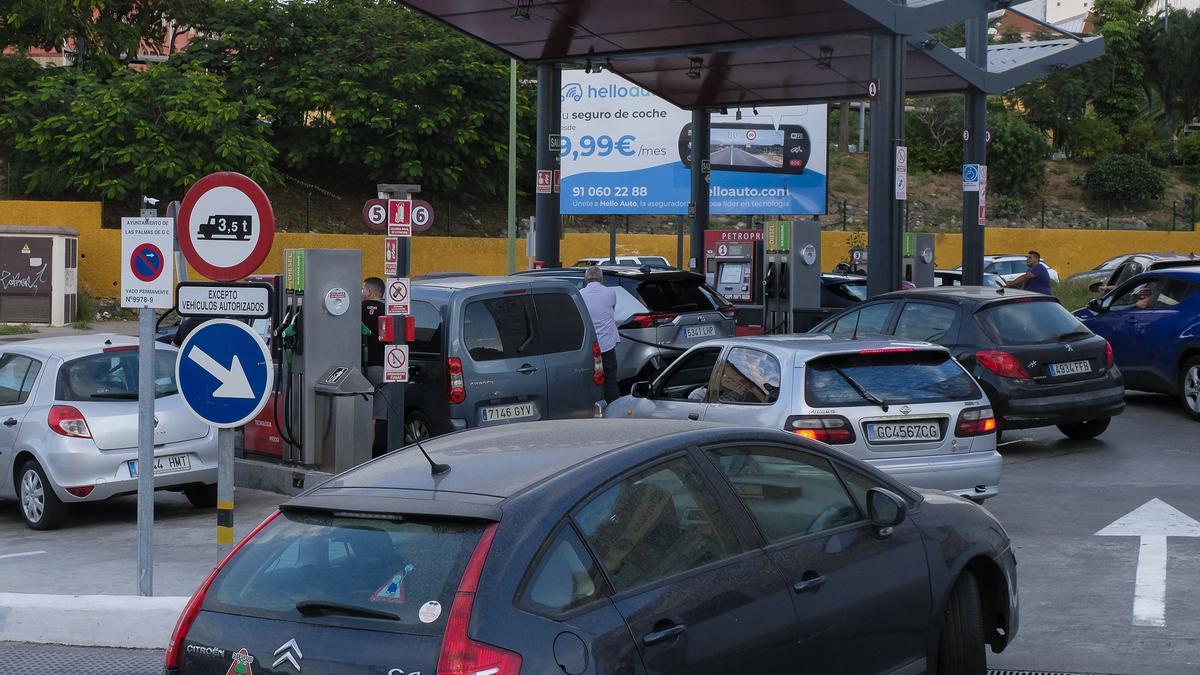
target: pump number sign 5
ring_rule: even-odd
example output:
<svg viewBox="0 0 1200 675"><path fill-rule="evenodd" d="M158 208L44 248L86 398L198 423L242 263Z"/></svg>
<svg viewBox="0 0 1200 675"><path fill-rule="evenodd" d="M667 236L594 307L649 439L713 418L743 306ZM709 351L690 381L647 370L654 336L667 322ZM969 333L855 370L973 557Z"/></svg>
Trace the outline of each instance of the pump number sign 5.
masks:
<svg viewBox="0 0 1200 675"><path fill-rule="evenodd" d="M181 204L178 218L180 249L189 263L203 276L218 281L234 281L253 274L270 252L275 228L273 210L265 192L251 178L234 172L219 172L204 177L189 189Z"/></svg>

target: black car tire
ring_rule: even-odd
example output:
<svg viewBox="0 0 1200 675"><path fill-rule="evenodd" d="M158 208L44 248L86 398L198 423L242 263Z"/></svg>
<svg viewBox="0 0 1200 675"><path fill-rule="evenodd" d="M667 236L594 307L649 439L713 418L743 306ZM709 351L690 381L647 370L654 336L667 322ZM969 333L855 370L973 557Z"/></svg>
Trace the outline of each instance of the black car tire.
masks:
<svg viewBox="0 0 1200 675"><path fill-rule="evenodd" d="M218 497L217 484L210 484L191 487L184 490L184 494L193 507L198 508L212 508L217 506Z"/></svg>
<svg viewBox="0 0 1200 675"><path fill-rule="evenodd" d="M405 419L404 440L405 445L410 445L418 441L423 441L433 437L433 428L429 417L419 410L413 410L406 413Z"/></svg>
<svg viewBox="0 0 1200 675"><path fill-rule="evenodd" d="M1179 382L1180 398L1185 410L1193 419L1200 420L1200 357L1193 357L1186 362L1180 373Z"/></svg>
<svg viewBox="0 0 1200 675"><path fill-rule="evenodd" d="M973 574L965 570L959 577L951 594L944 617L939 643L937 674L942 675L985 675L987 670L982 611L977 582Z"/></svg>
<svg viewBox="0 0 1200 675"><path fill-rule="evenodd" d="M62 525L67 514L67 506L58 497L44 471L36 461L31 459L25 462L17 476L17 489L20 514L29 528L36 530L49 530L56 529Z"/></svg>
<svg viewBox="0 0 1200 675"><path fill-rule="evenodd" d="M1087 440L1096 438L1106 430L1111 422L1111 417L1077 423L1057 425L1060 431L1069 438L1083 440Z"/></svg>

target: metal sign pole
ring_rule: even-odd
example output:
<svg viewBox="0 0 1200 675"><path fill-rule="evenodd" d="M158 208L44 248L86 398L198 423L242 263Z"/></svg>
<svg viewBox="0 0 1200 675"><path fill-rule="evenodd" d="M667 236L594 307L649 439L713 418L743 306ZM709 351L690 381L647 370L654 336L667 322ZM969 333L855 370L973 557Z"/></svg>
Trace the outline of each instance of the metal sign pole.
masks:
<svg viewBox="0 0 1200 675"><path fill-rule="evenodd" d="M233 527L234 505L234 439L235 431L231 428L220 428L218 432L217 505L217 539L219 555L223 558L232 548L234 531Z"/></svg>
<svg viewBox="0 0 1200 675"><path fill-rule="evenodd" d="M155 363L155 321L154 308L142 307L139 311L138 443L137 480L138 593L142 596L153 596L153 537L154 515L154 469L155 387L154 383ZM148 218L157 216L156 209L142 209L141 215Z"/></svg>
<svg viewBox="0 0 1200 675"><path fill-rule="evenodd" d="M155 323L154 309L147 307L139 309L139 378L138 463L137 493L138 499L137 530L138 540L138 589L141 596L153 596L153 543L154 507L154 446L153 442L155 419L154 413L155 393L154 389Z"/></svg>

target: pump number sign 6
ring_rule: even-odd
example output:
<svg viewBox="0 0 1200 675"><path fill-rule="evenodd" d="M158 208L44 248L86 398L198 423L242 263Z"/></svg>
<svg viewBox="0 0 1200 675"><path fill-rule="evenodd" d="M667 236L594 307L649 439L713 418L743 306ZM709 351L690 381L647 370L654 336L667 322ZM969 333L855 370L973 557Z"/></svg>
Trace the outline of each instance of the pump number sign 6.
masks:
<svg viewBox="0 0 1200 675"><path fill-rule="evenodd" d="M272 207L264 191L251 179L238 173L220 172L205 176L188 190L180 207L178 220L180 249L189 263L203 276L218 281L232 281L244 278L255 272L271 250L275 225Z"/></svg>

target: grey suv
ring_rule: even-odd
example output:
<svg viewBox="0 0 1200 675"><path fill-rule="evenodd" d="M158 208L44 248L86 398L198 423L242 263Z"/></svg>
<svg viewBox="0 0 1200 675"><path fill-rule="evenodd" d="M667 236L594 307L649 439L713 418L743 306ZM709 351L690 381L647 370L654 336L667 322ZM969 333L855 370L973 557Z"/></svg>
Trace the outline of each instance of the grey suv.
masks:
<svg viewBox="0 0 1200 675"><path fill-rule="evenodd" d="M464 429L530 420L593 417L596 403L602 399L603 369L593 327L577 289L565 280L468 276L414 281L412 288L411 313L415 321L415 340L410 343L410 381L405 400L405 442Z"/></svg>
<svg viewBox="0 0 1200 675"><path fill-rule="evenodd" d="M706 283L701 275L689 272L606 266L603 270L605 285L614 288L617 298L615 317L621 339L617 347L618 382L624 392L636 381L651 379L668 364L693 345L713 338L732 337L735 333L735 307ZM584 269L565 268L522 271L515 275L567 279L580 289L583 285Z"/></svg>

